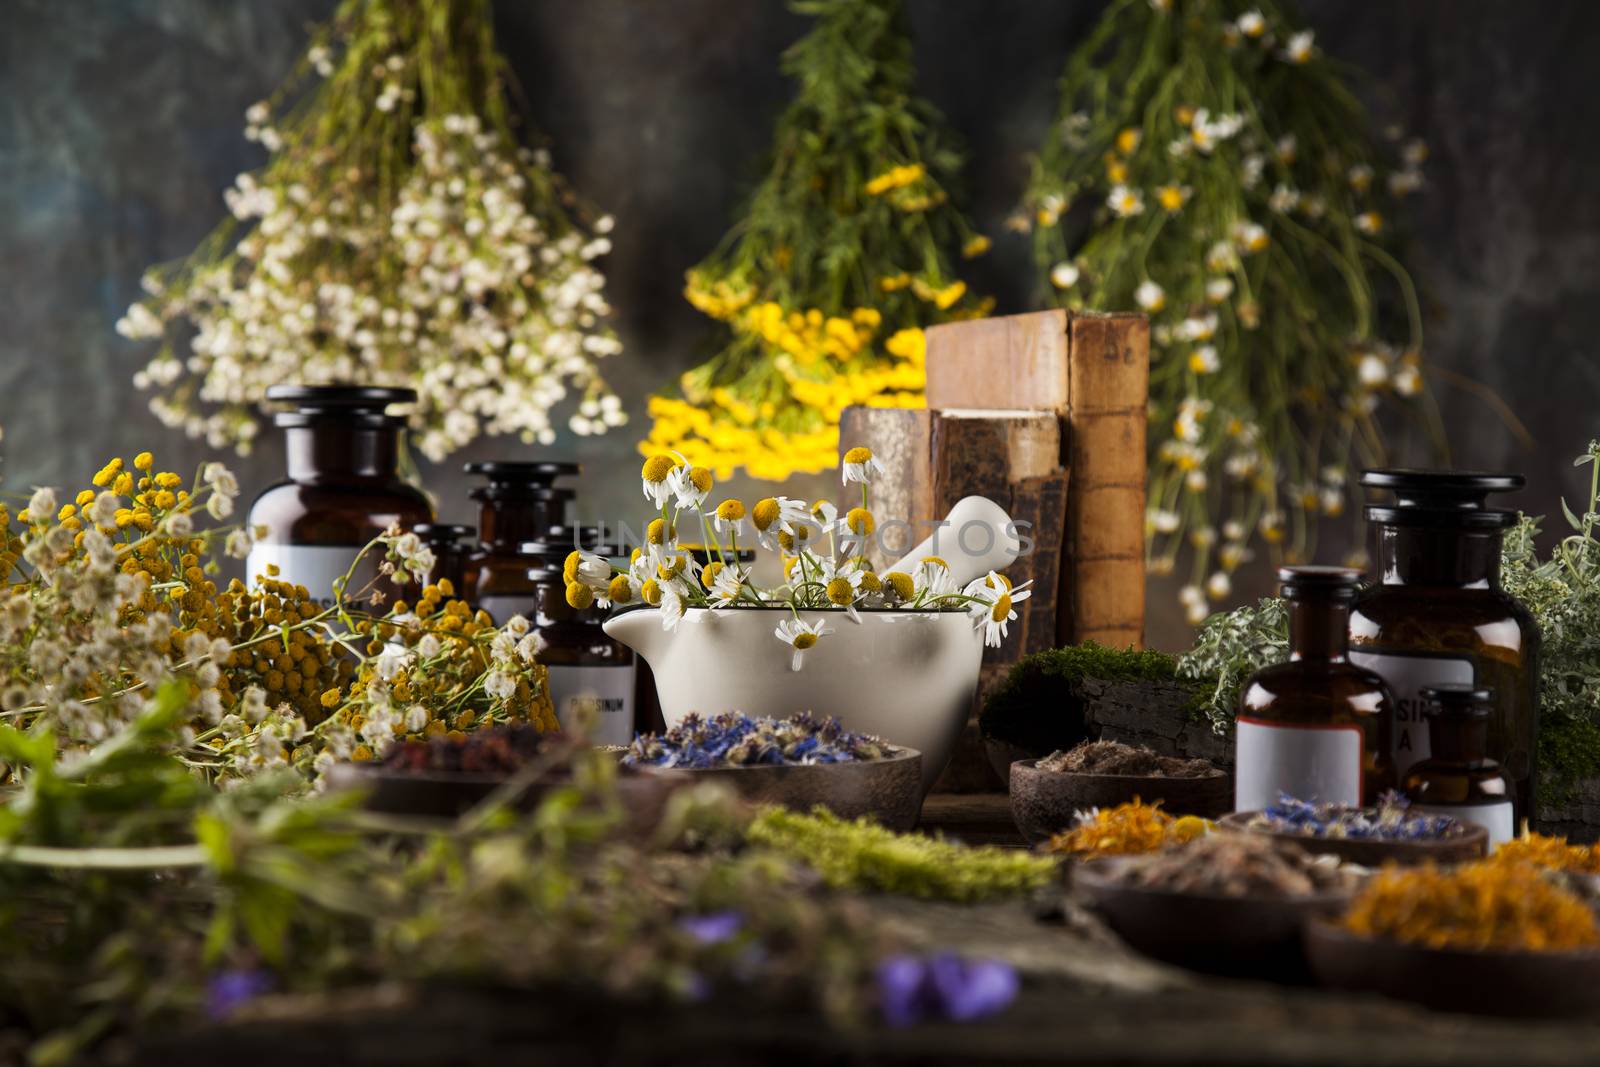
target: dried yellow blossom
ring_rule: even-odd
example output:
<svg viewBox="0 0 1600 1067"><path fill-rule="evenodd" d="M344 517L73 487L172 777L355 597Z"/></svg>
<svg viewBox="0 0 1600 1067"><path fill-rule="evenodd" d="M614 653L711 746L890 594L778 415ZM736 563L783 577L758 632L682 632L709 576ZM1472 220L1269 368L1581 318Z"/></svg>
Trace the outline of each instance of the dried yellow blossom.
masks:
<svg viewBox="0 0 1600 1067"><path fill-rule="evenodd" d="M1360 935L1444 948L1558 951L1600 946L1600 933L1593 911L1576 895L1554 884L1536 868L1523 863L1483 861L1444 871L1430 864L1418 868L1385 870L1374 876L1353 902L1341 923L1347 930Z"/></svg>

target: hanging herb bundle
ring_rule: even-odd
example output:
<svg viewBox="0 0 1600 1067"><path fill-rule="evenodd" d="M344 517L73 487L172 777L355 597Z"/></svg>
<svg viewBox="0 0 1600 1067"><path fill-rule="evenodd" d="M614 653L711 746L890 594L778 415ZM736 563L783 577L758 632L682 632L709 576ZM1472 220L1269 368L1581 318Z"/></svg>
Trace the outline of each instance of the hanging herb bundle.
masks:
<svg viewBox="0 0 1600 1067"><path fill-rule="evenodd" d="M248 109L246 135L272 153L262 170L240 175L225 197L231 215L183 262L146 272L145 297L117 323L124 336L162 340L158 354L135 377L159 418L217 446L249 450L266 387L284 381L405 385L421 395L411 419L421 451L436 460L483 434L512 434L548 445L556 434L550 411L573 390L582 396L568 426L577 434L600 433L627 420L594 363L621 348L605 321L604 279L592 262L609 250L610 217L589 222L543 151L518 147L507 104L505 61L495 49L489 0L343 0L330 23L314 31L308 52L277 93Z"/></svg>
<svg viewBox="0 0 1600 1067"><path fill-rule="evenodd" d="M830 468L837 462L837 419L845 405L920 406L925 378L923 326L986 311L954 274L954 255L979 256L990 246L949 202L949 184L962 166L933 107L915 96L912 51L900 0L797 0L793 10L816 17L816 27L785 54L782 69L799 83L798 95L777 121L770 168L721 247L687 274L686 297L696 308L731 327L732 337L719 354L681 377L681 397L656 396L649 402L654 427L639 449L646 456L670 450L727 478L737 466L771 481Z"/></svg>
<svg viewBox="0 0 1600 1067"><path fill-rule="evenodd" d="M1284 559L1310 558L1318 519L1349 511L1352 464L1375 465L1385 454L1376 412L1385 399L1420 408L1438 438L1437 418L1424 387L1421 316L1412 281L1394 254L1393 219L1401 199L1422 189L1423 143L1373 138L1366 113L1306 31L1274 0L1119 0L1071 58L1064 74L1059 116L1040 151L1017 228L1032 229L1036 260L1055 303L1074 308L1144 310L1152 319L1150 568L1170 573L1186 543L1192 550L1192 580L1182 594L1190 619L1197 623L1231 593L1230 572L1251 556L1257 537Z"/></svg>

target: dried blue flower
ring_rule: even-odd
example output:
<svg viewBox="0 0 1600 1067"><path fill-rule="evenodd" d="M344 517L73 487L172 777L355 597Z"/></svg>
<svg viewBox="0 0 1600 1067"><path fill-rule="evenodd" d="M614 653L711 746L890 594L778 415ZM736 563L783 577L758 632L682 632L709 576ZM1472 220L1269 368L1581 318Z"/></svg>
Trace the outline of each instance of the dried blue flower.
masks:
<svg viewBox="0 0 1600 1067"><path fill-rule="evenodd" d="M738 911L726 910L698 915L686 916L678 920L678 927L702 945L714 945L730 940L738 934L743 926L743 917Z"/></svg>
<svg viewBox="0 0 1600 1067"><path fill-rule="evenodd" d="M1445 815L1414 814L1409 811L1409 801L1401 794L1392 790L1381 795L1376 809L1364 809L1338 804L1317 804L1281 794L1276 804L1268 807L1251 821L1252 826L1275 831L1315 837L1389 841L1406 840L1432 840L1461 836L1466 828L1457 820Z"/></svg>
<svg viewBox="0 0 1600 1067"><path fill-rule="evenodd" d="M930 1019L967 1021L993 1014L1009 1006L1016 997L1020 984L1015 970L1002 960L967 960L952 953L941 953L928 958L905 955L892 956L882 961L876 971L880 1010L886 1022L893 1026L907 1026Z"/></svg>
<svg viewBox="0 0 1600 1067"><path fill-rule="evenodd" d="M623 764L700 769L729 766L804 765L880 759L894 753L894 748L875 736L849 732L833 717L819 721L807 712L784 719L751 717L739 712L728 712L709 718L692 713L663 734L638 735L623 758Z"/></svg>
<svg viewBox="0 0 1600 1067"><path fill-rule="evenodd" d="M207 984L207 1008L209 1016L214 1020L220 1020L230 1015L238 1008L252 1000L272 990L275 980L270 972L258 969L236 969L217 973Z"/></svg>

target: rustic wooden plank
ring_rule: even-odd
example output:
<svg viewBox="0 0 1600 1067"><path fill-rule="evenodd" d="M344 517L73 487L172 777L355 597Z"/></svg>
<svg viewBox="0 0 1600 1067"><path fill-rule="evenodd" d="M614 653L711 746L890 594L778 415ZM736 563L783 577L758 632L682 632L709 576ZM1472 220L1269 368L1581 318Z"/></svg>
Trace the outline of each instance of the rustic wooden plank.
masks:
<svg viewBox="0 0 1600 1067"><path fill-rule="evenodd" d="M932 413L924 409L879 408L855 406L844 409L840 422L840 451L859 446L868 447L885 466L885 473L873 486L874 511L883 534L869 546L868 558L879 570L900 557L925 536L925 529L914 525L934 515L933 476L930 466L932 455L930 446ZM890 526L902 522L911 527Z"/></svg>

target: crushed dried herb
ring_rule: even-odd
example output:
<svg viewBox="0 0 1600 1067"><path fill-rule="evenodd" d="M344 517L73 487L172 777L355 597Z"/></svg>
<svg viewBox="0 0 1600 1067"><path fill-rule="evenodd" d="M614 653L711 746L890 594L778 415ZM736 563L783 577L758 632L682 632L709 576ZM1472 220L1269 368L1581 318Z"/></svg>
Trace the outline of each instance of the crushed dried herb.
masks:
<svg viewBox="0 0 1600 1067"><path fill-rule="evenodd" d="M1521 863L1482 861L1442 871L1430 864L1419 867L1387 869L1374 876L1360 892L1341 921L1354 934L1442 948L1560 951L1600 946L1600 933L1593 910L1574 894L1554 884L1536 868Z"/></svg>
<svg viewBox="0 0 1600 1067"><path fill-rule="evenodd" d="M623 764L698 769L731 766L822 764L882 759L897 753L897 749L877 736L847 731L835 717L820 719L803 712L786 719L752 717L739 712L727 712L709 718L690 713L663 734L644 734L636 737L621 760Z"/></svg>
<svg viewBox="0 0 1600 1067"><path fill-rule="evenodd" d="M1148 749L1110 740L1083 741L1069 751L1057 751L1038 761L1038 768L1045 771L1113 775L1127 775L1174 778L1201 778L1221 773L1212 763L1203 759L1191 759L1160 755Z"/></svg>
<svg viewBox="0 0 1600 1067"><path fill-rule="evenodd" d="M1265 838L1235 833L1203 835L1178 846L1129 860L1114 872L1115 880L1125 885L1178 892L1236 897L1248 896L1301 897L1354 887L1356 875L1331 856L1312 857L1295 846L1282 845Z"/></svg>
<svg viewBox="0 0 1600 1067"><path fill-rule="evenodd" d="M843 820L820 808L807 815L772 807L759 814L746 831L748 841L799 859L817 871L830 886L965 903L1014 895L1041 886L1053 878L1057 862L1022 851L994 846L972 847L935 837L896 833L865 819Z"/></svg>
<svg viewBox="0 0 1600 1067"><path fill-rule="evenodd" d="M1438 840L1459 837L1467 832L1467 827L1456 819L1443 815L1417 814L1408 811L1409 801L1396 791L1390 791L1381 796L1375 809L1365 809L1339 804L1317 804L1282 795L1277 803L1256 815L1248 824L1250 828L1317 838L1341 838L1391 841L1414 840Z"/></svg>
<svg viewBox="0 0 1600 1067"><path fill-rule="evenodd" d="M1083 858L1099 855L1117 855L1143 853L1188 841L1209 832L1213 825L1207 820L1194 816L1174 817L1160 810L1160 801L1148 805L1136 799L1113 808L1080 813L1076 827L1053 836L1045 847L1050 852Z"/></svg>
<svg viewBox="0 0 1600 1067"><path fill-rule="evenodd" d="M409 741L390 746L380 765L386 769L412 772L435 771L510 775L546 751L553 736L529 725L513 724L476 731L459 738L439 737L425 741Z"/></svg>
<svg viewBox="0 0 1600 1067"><path fill-rule="evenodd" d="M1491 861L1505 863L1521 863L1548 869L1581 874L1600 874L1600 852L1593 847L1568 843L1564 837L1555 837L1529 832L1500 845L1491 856Z"/></svg>

